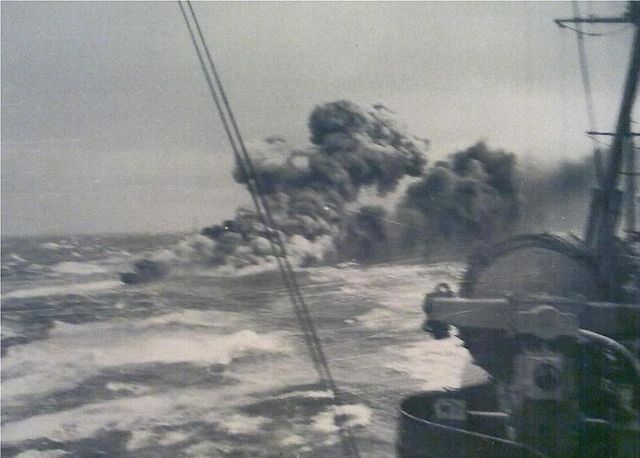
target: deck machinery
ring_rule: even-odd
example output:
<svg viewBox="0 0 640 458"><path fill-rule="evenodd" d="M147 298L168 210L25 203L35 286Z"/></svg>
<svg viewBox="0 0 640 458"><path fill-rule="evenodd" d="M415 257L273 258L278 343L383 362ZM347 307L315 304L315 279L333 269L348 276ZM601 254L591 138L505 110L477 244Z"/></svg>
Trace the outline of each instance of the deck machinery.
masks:
<svg viewBox="0 0 640 458"><path fill-rule="evenodd" d="M424 307L427 318L424 329L438 340L455 332L472 355L474 362L488 373L489 382L459 389L417 393L405 399L401 406L397 448L399 457L640 457L640 234L635 227L634 149L631 116L636 94L640 64L640 4L631 2L628 12L623 18L575 18L556 21L560 23L603 22L628 22L635 26L632 52L613 142L605 164L598 164L598 189L594 190L584 239L550 234L522 235L491 246L472 256L457 295L444 283L426 296ZM626 177L626 186L621 190L621 176Z"/></svg>

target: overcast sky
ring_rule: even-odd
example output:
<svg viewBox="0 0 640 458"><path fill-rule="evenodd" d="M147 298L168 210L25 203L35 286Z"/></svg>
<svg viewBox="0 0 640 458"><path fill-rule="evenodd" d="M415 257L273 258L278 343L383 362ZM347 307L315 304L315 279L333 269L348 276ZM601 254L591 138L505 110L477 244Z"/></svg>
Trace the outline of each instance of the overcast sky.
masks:
<svg viewBox="0 0 640 458"><path fill-rule="evenodd" d="M220 221L232 215L237 204L250 202L245 190L233 182L231 156L176 2L97 2L41 3L2 1L2 234L88 233L186 230ZM546 163L589 155L589 144L583 134L588 129L574 34L555 25L552 19L573 15L570 2L333 3L198 2L194 4L246 139L281 135L297 146L308 143L307 115L316 104L345 98L362 105L381 103L395 111L414 133L431 139L431 158L440 157L483 138L492 146L507 149L530 161ZM608 36L586 38L595 97L597 128L613 129L628 57L632 28L613 24L592 29ZM624 3L582 4L585 14L619 15L625 9Z"/></svg>

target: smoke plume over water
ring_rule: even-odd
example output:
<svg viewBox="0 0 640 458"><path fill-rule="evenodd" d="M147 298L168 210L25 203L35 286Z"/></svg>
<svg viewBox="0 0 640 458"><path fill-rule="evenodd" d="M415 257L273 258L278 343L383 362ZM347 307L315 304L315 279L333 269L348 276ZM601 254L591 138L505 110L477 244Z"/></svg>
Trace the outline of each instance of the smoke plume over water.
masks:
<svg viewBox="0 0 640 458"><path fill-rule="evenodd" d="M411 134L399 125L391 111L380 104L365 110L346 100L316 106L309 116L310 146L296 149L277 136L247 144L260 188L294 265L306 266L350 260L361 262L383 261L411 256L464 255L478 243L491 242L527 228L536 229L534 221L545 221L545 214L552 220L559 196L572 201L588 194L591 178L588 162L564 164L545 174L531 166L518 170L514 153L489 148L483 141L450 155L448 160L426 167L428 140ZM274 228L266 228L252 209L240 207L233 218L203 229L199 235L191 236L173 247L133 265L137 272L150 277L162 276L175 266L227 266L239 268L272 264L276 257L270 240ZM374 190L381 198L396 190L402 179L413 178L396 208L362 204L358 199L364 190ZM232 175L239 184L247 184L247 177L237 166ZM566 220L569 213L560 206L561 222Z"/></svg>
<svg viewBox="0 0 640 458"><path fill-rule="evenodd" d="M499 150L491 150L482 141L465 150L456 152L448 160L436 163L419 182L412 184L408 189L400 206L399 215L407 221L407 226L418 225L423 233L421 238L428 248L443 247L448 250L454 248L465 247L476 241L489 241L511 232L519 214L519 191L516 174L514 154ZM405 240L413 239L405 236Z"/></svg>

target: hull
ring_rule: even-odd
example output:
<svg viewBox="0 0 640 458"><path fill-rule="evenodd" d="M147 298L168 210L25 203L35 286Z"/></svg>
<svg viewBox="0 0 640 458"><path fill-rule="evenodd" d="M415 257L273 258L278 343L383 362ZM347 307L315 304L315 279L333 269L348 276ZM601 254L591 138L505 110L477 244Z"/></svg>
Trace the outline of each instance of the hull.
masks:
<svg viewBox="0 0 640 458"><path fill-rule="evenodd" d="M603 457L634 458L640 456L640 430L636 428L620 428L600 420L582 419L577 429L576 442L571 451L566 450L562 453L544 453L509 438L509 416L497 411L498 404L492 384L455 390L445 390L419 393L405 398L401 405L398 435L396 447L398 458L510 458L571 457ZM553 424L553 420L548 418L551 423L549 434L565 440Z"/></svg>

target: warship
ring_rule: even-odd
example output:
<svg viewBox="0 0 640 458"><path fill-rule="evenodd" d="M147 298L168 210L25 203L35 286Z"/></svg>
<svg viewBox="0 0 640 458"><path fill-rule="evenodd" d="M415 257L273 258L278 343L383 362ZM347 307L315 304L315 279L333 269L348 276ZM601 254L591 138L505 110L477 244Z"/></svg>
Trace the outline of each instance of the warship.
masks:
<svg viewBox="0 0 640 458"><path fill-rule="evenodd" d="M636 177L632 125L632 112L636 96L640 63L640 4L632 1L622 17L576 17L555 20L558 25L577 31L579 46L582 38L581 23L628 23L634 27L632 47L615 132L587 132L591 135L608 135L613 139L608 153L594 155L597 187L593 192L584 237L546 233L520 235L482 249L471 256L457 293L448 284L441 284L424 298L425 330L438 340L455 333L469 351L475 364L488 372L488 382L456 389L414 393L401 402L396 451L401 458L434 457L640 457L640 234L636 226Z"/></svg>

